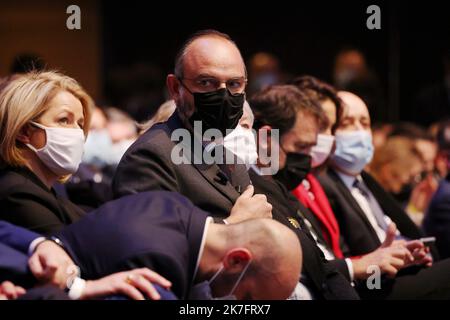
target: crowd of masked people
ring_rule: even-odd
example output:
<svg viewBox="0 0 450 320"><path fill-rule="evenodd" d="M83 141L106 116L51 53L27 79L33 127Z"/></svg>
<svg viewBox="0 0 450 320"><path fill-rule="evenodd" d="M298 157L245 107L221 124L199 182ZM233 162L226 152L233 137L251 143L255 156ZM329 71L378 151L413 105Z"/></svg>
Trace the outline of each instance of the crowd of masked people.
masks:
<svg viewBox="0 0 450 320"><path fill-rule="evenodd" d="M450 122L443 121L428 131L409 123L372 126L370 111L361 97L349 91L340 91L313 76L300 76L289 82L267 86L247 96L247 71L238 47L228 35L212 30L197 32L185 41L176 57L174 71L167 76L166 85L171 97L147 123L137 124L125 113L115 108L99 108L76 80L57 72L43 71L13 75L0 81L0 299L201 299L353 300L362 299L450 299L450 183L448 172L450 165Z"/></svg>

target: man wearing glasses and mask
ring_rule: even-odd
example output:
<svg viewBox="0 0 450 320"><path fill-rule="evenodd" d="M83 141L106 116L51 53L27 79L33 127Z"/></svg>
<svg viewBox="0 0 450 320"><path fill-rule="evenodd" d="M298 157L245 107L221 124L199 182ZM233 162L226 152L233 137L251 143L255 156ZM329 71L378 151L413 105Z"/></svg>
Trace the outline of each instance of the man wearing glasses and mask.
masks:
<svg viewBox="0 0 450 320"><path fill-rule="evenodd" d="M254 195L245 164L226 163L225 156L216 156L217 148L208 146L223 145L223 137L236 128L243 113L247 80L246 69L241 55L235 43L227 35L214 30L207 30L196 33L185 42L176 57L174 74L167 75L167 88L177 107L176 111L166 122L155 125L141 136L127 151L118 166L113 182L113 191L116 198L129 194L155 190L166 190L180 193L187 197L197 206L210 213L219 222L234 223L251 218L262 217L271 218L271 206L264 195ZM205 155L213 157L215 161L204 161ZM176 159L180 154L184 161L180 163ZM189 132L189 137L185 139L185 132ZM180 131L183 138L178 139ZM213 134L208 139L208 132ZM177 151L181 144L181 152Z"/></svg>

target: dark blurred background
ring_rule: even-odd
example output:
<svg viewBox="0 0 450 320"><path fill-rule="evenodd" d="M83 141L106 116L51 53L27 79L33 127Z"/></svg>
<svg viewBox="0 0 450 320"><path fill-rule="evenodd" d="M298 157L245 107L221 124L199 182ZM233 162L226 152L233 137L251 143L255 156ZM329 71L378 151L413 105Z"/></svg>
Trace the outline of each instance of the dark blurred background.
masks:
<svg viewBox="0 0 450 320"><path fill-rule="evenodd" d="M142 1L20 1L2 1L0 5L0 77L11 73L14 58L25 53L37 56L47 67L62 70L80 81L101 105L115 106L126 111L138 120L148 119L167 97L165 90L165 75L172 70L174 56L182 41L190 34L200 29L213 28L229 34L237 43L246 61L250 73L249 93L266 84L287 81L297 75L310 74L349 90L356 91L366 99L370 107L374 122L394 122L409 120L426 126L450 114L450 21L444 2L436 1L423 3L400 1L322 1L293 3L288 1L264 2L221 2L167 3L149 4ZM82 29L72 31L65 28L66 9L72 3L81 7ZM370 30L366 28L367 6L377 4L381 9L381 30ZM445 80L446 69L448 82L447 86Z"/></svg>

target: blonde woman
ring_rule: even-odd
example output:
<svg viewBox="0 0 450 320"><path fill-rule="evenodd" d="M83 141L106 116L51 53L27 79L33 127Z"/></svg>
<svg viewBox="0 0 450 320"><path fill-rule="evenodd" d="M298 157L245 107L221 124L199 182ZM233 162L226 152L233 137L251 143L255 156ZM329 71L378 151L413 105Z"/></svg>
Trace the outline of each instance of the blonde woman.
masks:
<svg viewBox="0 0 450 320"><path fill-rule="evenodd" d="M35 72L12 77L1 85L0 92L0 219L4 220L40 233L49 234L79 219L85 212L66 199L58 197L53 188L55 182L65 180L76 171L81 161L85 139L87 134L93 102L90 97L75 80L56 72L48 72L36 73Z"/></svg>

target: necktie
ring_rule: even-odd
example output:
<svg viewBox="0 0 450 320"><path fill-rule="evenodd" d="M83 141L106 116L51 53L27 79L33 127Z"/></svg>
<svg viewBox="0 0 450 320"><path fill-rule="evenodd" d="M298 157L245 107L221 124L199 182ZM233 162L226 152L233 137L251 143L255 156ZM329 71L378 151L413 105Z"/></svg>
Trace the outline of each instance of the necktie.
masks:
<svg viewBox="0 0 450 320"><path fill-rule="evenodd" d="M385 231L387 231L388 227L384 217L385 216L383 211L377 201L369 190L362 181L356 179L354 183L353 182L353 187L357 188L367 201L374 217L377 222L378 226Z"/></svg>

